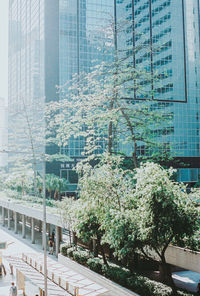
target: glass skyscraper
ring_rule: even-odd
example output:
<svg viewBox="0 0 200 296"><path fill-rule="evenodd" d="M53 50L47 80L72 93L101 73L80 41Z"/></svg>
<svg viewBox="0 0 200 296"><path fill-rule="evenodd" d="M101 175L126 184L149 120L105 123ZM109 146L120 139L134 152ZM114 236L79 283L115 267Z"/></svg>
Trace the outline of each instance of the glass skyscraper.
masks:
<svg viewBox="0 0 200 296"><path fill-rule="evenodd" d="M59 11L59 81L61 86L72 79L74 74L79 74L83 72L90 72L91 67L104 61L109 61L112 57L112 45L108 46L107 44L109 40L106 34L106 29L109 25L114 11L114 2L110 0L60 0ZM73 170L73 168L82 156L82 153L84 149L84 138L75 138L71 137L67 147L61 148L62 152L70 157L73 160L66 163L61 164L60 172L60 176L68 179L71 185L70 190L72 191L76 189L77 182L77 178L76 174ZM62 97L62 92L60 96Z"/></svg>
<svg viewBox="0 0 200 296"><path fill-rule="evenodd" d="M162 135L159 134L158 141L170 147L174 156L182 158L189 163L192 169L186 168L181 171L180 178L185 181L196 181L200 160L200 52L199 39L200 29L199 25L200 17L198 0L189 1L185 0L9 0L9 21L10 25L9 50L9 111L17 115L24 102L35 107L43 100L49 101L61 99L62 95L57 92L56 85L62 85L71 79L74 74L89 71L94 64L112 60L113 54L112 40L106 30L112 20L116 25L117 41L115 45L121 52L125 52L129 49L131 64L137 69L144 68L153 76L158 77L146 84L146 89L152 91L152 108L163 110L172 116L172 122L165 129ZM62 152L70 156L72 160L66 163L47 165L47 171L56 173L68 179L71 185L69 191L75 191L77 179L72 168L81 157L84 146L84 139L77 139L71 138L68 147L62 148ZM125 93L124 97L136 100L145 99L135 91ZM45 149L50 151L51 147Z"/></svg>
<svg viewBox="0 0 200 296"><path fill-rule="evenodd" d="M152 108L159 109L171 115L172 119L170 124L160 131L154 131L159 134L158 140L170 148L173 155L180 158L191 166L180 170L179 179L185 181L196 181L198 177L198 168L200 168L200 135L199 131L200 125L199 117L200 111L200 42L199 38L200 30L199 24L200 18L199 1L175 0L117 0L117 23L127 20L127 24L124 30L118 34L118 49L127 49L132 47L133 53L130 58L133 64L136 69L146 69L154 78L148 84L147 89L152 89ZM144 99L138 92L134 91L126 94L127 98ZM159 132L163 132L161 136Z"/></svg>
<svg viewBox="0 0 200 296"><path fill-rule="evenodd" d="M114 9L114 0L10 0L9 5L9 111L10 115L9 122L16 123L18 120L18 112L23 109L25 103L32 107L36 122L41 115L36 111L41 101L49 101L62 99L62 93L59 94L56 86L61 86L71 79L74 74L84 72L89 72L92 66L103 61L109 61L112 57L112 45L108 45L109 39L107 36L106 29L113 13ZM72 160L66 163L56 163L46 164L46 168L49 173L53 172L68 179L70 183L69 191L74 191L77 183L77 177L73 169L80 157L84 147L84 139L75 139L72 137L67 148L61 148L62 152L70 156ZM54 147L39 147L39 153L45 150L49 153L53 152Z"/></svg>

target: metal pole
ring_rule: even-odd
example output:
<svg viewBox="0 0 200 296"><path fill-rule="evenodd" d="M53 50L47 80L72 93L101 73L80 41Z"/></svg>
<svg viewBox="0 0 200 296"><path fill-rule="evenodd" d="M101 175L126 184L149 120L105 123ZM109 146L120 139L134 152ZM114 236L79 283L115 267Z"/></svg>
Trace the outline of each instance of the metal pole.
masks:
<svg viewBox="0 0 200 296"><path fill-rule="evenodd" d="M45 296L48 296L47 283L47 249L46 232L46 185L45 178L46 172L45 155L43 158L43 240L44 246L43 244L44 252L44 288Z"/></svg>

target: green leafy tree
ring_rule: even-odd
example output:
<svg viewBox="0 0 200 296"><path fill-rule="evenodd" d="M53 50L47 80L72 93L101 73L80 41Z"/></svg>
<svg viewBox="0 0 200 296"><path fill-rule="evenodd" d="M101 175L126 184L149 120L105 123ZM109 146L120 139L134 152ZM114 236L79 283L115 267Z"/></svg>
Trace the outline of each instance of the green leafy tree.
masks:
<svg viewBox="0 0 200 296"><path fill-rule="evenodd" d="M39 195L40 198L42 193L43 187L43 181L41 176L39 174L36 178L36 184Z"/></svg>
<svg viewBox="0 0 200 296"><path fill-rule="evenodd" d="M49 194L49 196L51 199L54 192L54 199L58 200L62 196L60 196L62 192L66 191L68 187L68 181L66 179L62 178L59 177L54 174L46 174L46 188Z"/></svg>
<svg viewBox="0 0 200 296"><path fill-rule="evenodd" d="M175 293L175 287L172 278L170 269L166 261L165 254L168 247L171 243L179 244L181 240L186 238L190 239L196 234L199 227L198 212L193 202L194 194L198 194L198 192L187 193L185 185L174 182L171 178L175 170L165 170L160 165L153 163L146 163L137 168L134 177L134 185L132 188L133 192L132 197L128 199L121 211L116 209L109 212L104 222L105 235L105 239L115 251L115 255L120 259L125 259L127 266L131 269L133 268L135 256L133 256L134 252L141 254L147 259L152 260L159 260L161 268L161 275L163 282L171 285Z"/></svg>
<svg viewBox="0 0 200 296"><path fill-rule="evenodd" d="M110 240L106 241L105 238L108 225L107 222L107 217L112 215L113 211L122 212L127 202L131 198L133 185L132 175L132 171L125 171L120 167L121 157L117 156L112 156L108 154L103 154L100 162L94 168L87 163L83 167L80 163L78 169L82 174L79 184L80 186L80 194L79 205L77 208L76 217L76 225L74 229L77 229L77 233L83 240L88 241L96 237L98 247L101 251L105 263L106 259L104 253L103 246L105 242L110 244Z"/></svg>
<svg viewBox="0 0 200 296"><path fill-rule="evenodd" d="M57 177L59 176L54 176L54 199L56 200L60 200L61 198L61 193L67 190L68 188L68 184L69 184L67 180L63 178Z"/></svg>
<svg viewBox="0 0 200 296"><path fill-rule="evenodd" d="M54 176L56 175L52 174L46 174L45 179L45 181L46 189L49 194L49 198L52 198L52 194L55 188L55 181Z"/></svg>
<svg viewBox="0 0 200 296"><path fill-rule="evenodd" d="M104 234L104 230L101 229L101 225L99 219L98 213L97 212L98 210L95 204L91 201L83 201L80 199L77 203L75 214L76 219L74 220L76 221L73 226L75 231L76 231L77 236L83 240L83 242L90 243L93 241L93 249L95 256L98 256L99 249L100 250L105 264L107 264L107 262L102 242L102 238ZM96 244L97 241L97 246Z"/></svg>
<svg viewBox="0 0 200 296"><path fill-rule="evenodd" d="M142 246L138 247L146 258L153 258L155 253L157 255L160 261L163 273L163 281L169 284L174 288L170 270L166 262L165 254L168 247L173 241L180 240L186 236L191 237L198 230L198 213L194 205L190 196L186 191L186 187L182 184L175 183L170 179L173 173L172 169L168 170L164 170L160 165L152 163L146 163L136 170L135 180L136 180L135 196L138 201L136 210L133 211L136 217L137 233L137 238Z"/></svg>

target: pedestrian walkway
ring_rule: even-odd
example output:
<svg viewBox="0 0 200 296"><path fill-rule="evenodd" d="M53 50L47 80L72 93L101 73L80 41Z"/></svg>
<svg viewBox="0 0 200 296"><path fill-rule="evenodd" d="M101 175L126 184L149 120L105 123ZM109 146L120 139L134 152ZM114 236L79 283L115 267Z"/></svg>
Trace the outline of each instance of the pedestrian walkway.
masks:
<svg viewBox="0 0 200 296"><path fill-rule="evenodd" d="M82 275L78 272L73 271L71 268L68 268L62 264L58 263L51 259L47 257L47 263L48 269L47 274L48 278L58 285L66 289L73 295L75 290L77 290L79 295L96 296L104 294L109 291L101 285L97 284L93 281ZM44 273L43 263L44 259L42 255L30 254L24 254L22 257L23 260L38 270L42 273Z"/></svg>
<svg viewBox="0 0 200 296"><path fill-rule="evenodd" d="M41 273L25 262L20 258L19 257L5 256L4 259L8 262L19 272L20 272L39 289L45 290L44 289L44 277ZM48 296L71 296L71 294L70 294L60 287L55 283L48 279L47 281L48 289ZM34 292L30 291L29 291L30 295Z"/></svg>
<svg viewBox="0 0 200 296"><path fill-rule="evenodd" d="M109 291L105 292L104 296L139 296L139 295L127 289L97 273L93 271L82 265L81 265L74 261L68 258L61 255L59 255L58 260L58 262L63 263L69 268L75 272L78 272L79 274L84 276L98 284L101 285Z"/></svg>
<svg viewBox="0 0 200 296"><path fill-rule="evenodd" d="M11 284L11 282L15 281L15 276L12 276L8 274L5 276L1 276L0 279L0 296L7 296L9 295L9 291Z"/></svg>
<svg viewBox="0 0 200 296"><path fill-rule="evenodd" d="M88 279L103 287L108 291L103 294L105 296L134 296L138 295L134 293L109 280L104 277L99 275L85 267L65 257L64 256L65 262L65 266L73 272L83 276ZM0 225L0 237L1 241L7 241L12 242L5 251L3 249L3 256L21 256L22 258L22 253L26 253L37 254L36 256L42 256L42 250L40 242L37 243L37 239L35 245L31 244L31 240L27 238L30 238L28 234L26 239L23 239L20 234L14 234L12 230L8 230ZM6 285L4 291L2 289L2 294L0 296L6 296L10 295L6 291L9 291L10 283L10 279L6 280L7 279L0 279L0 287L4 284L4 280ZM48 257L52 259L56 265L57 260L56 256L48 255ZM59 259L61 264L64 264L61 259Z"/></svg>

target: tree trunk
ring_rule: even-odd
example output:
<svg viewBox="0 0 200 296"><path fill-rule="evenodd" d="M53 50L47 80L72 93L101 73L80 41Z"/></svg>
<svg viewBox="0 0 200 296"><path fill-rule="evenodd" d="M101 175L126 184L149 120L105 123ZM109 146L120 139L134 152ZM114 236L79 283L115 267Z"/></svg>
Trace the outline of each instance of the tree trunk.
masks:
<svg viewBox="0 0 200 296"><path fill-rule="evenodd" d="M109 250L109 260L113 260L113 251L110 247Z"/></svg>
<svg viewBox="0 0 200 296"><path fill-rule="evenodd" d="M57 200L59 199L59 195L58 191L55 191L54 195L54 199Z"/></svg>
<svg viewBox="0 0 200 296"><path fill-rule="evenodd" d="M36 199L37 197L37 184L36 180L37 176L37 168L36 159L34 143L33 139L33 135L31 126L28 114L24 100L23 101L24 109L27 123L28 125L28 129L30 141L32 153L33 159L33 163L34 179L34 193Z"/></svg>
<svg viewBox="0 0 200 296"><path fill-rule="evenodd" d="M22 180L22 196L24 196L24 182Z"/></svg>
<svg viewBox="0 0 200 296"><path fill-rule="evenodd" d="M34 193L36 199L37 197L37 168L35 158L33 163L34 177ZM34 153L33 154L34 156Z"/></svg>
<svg viewBox="0 0 200 296"><path fill-rule="evenodd" d="M96 239L93 239L92 242L93 243L93 247L94 257L98 257L98 245Z"/></svg>
<svg viewBox="0 0 200 296"><path fill-rule="evenodd" d="M162 260L160 266L160 273L161 279L164 284L168 285L172 288L173 294L173 295L177 295L177 291L176 287L172 278L171 266L170 265L166 263L165 257L163 255Z"/></svg>
<svg viewBox="0 0 200 296"><path fill-rule="evenodd" d="M39 189L39 198L41 198L41 195L42 191L43 190Z"/></svg>
<svg viewBox="0 0 200 296"><path fill-rule="evenodd" d="M109 122L108 133L108 153L111 154L112 152L112 144L113 138L112 140L113 134L113 125L111 121Z"/></svg>
<svg viewBox="0 0 200 296"><path fill-rule="evenodd" d="M89 244L89 252L92 253L93 251L93 240L90 240L88 246Z"/></svg>
<svg viewBox="0 0 200 296"><path fill-rule="evenodd" d="M131 121L128 115L121 107L120 111L121 110L122 115L125 119L127 123L128 127L130 131L133 144L133 150L134 150L132 154L133 160L133 162L136 169L138 167L137 154L137 143L134 133L133 127L131 123Z"/></svg>
<svg viewBox="0 0 200 296"><path fill-rule="evenodd" d="M108 265L107 260L105 254L104 249L102 245L100 245L102 255L104 264Z"/></svg>
<svg viewBox="0 0 200 296"><path fill-rule="evenodd" d="M70 229L69 231L69 238L70 246L72 246L72 234Z"/></svg>
<svg viewBox="0 0 200 296"><path fill-rule="evenodd" d="M98 237L97 238L97 243L98 247L101 251L102 256L104 264L107 265L108 265L104 250L104 249L100 242L101 239Z"/></svg>
<svg viewBox="0 0 200 296"><path fill-rule="evenodd" d="M73 243L75 247L75 250L77 250L77 239L76 234L73 230L72 235L72 237Z"/></svg>
<svg viewBox="0 0 200 296"><path fill-rule="evenodd" d="M113 139L113 122L111 121L109 122L108 131L108 153L110 154L112 153ZM114 105L114 101L112 100L110 103L109 109L112 110Z"/></svg>
<svg viewBox="0 0 200 296"><path fill-rule="evenodd" d="M131 271L135 271L133 270L138 269L139 263L139 255L136 253L134 253L133 256L133 264L131 268L130 269Z"/></svg>

